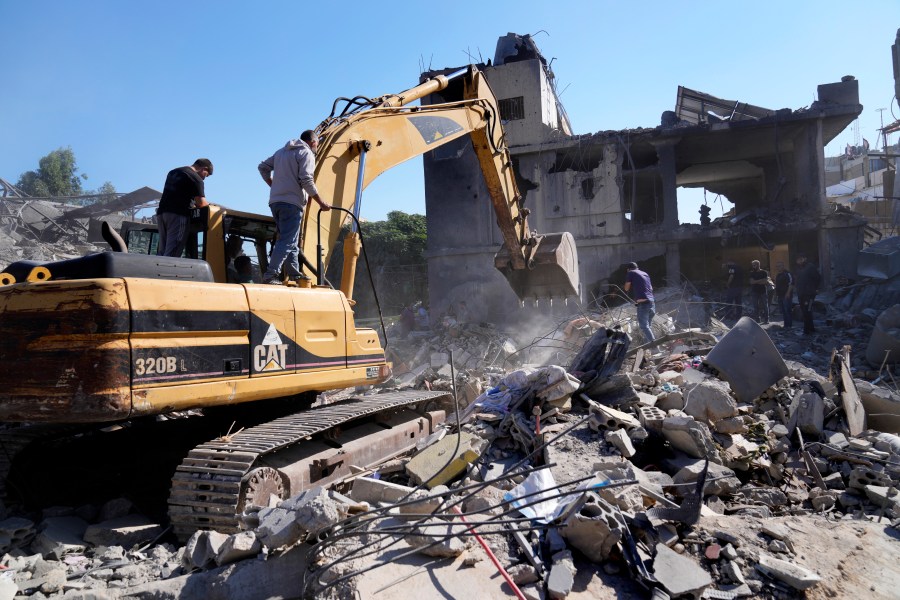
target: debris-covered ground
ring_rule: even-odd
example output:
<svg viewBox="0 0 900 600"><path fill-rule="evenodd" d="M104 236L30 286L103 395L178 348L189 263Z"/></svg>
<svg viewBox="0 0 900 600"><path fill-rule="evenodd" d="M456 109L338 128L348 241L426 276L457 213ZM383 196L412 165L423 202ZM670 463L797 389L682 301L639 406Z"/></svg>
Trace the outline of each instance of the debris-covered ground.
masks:
<svg viewBox="0 0 900 600"><path fill-rule="evenodd" d="M0 524L0 597L181 598L458 598L700 598L894 598L900 582L900 493L900 401L897 363L873 360L872 343L898 343L895 281L871 290L856 288L835 293L818 306L816 334L805 336L774 323L760 326L747 317L728 325L715 319L715 306L680 291L661 291L654 343L644 344L627 305L587 315L569 315L535 333L501 331L485 323L461 323L449 317L431 329L389 340L396 375L384 388L449 390L445 424L407 453L359 472L330 489L313 488L289 499L246 511L240 534L198 533L184 546L175 543L164 526L136 513L128 499L113 499L101 507L46 507L40 515L9 509ZM345 393L324 394L323 401L338 402Z"/></svg>

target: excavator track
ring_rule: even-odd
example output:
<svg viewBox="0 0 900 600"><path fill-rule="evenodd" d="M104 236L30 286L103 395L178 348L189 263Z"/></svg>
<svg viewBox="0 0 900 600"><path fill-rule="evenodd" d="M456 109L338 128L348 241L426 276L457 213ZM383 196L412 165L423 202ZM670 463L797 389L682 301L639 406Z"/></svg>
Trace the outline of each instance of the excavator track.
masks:
<svg viewBox="0 0 900 600"><path fill-rule="evenodd" d="M365 397L356 397L282 417L197 446L184 459L173 477L169 499L169 518L178 539L186 539L199 529L213 529L227 534L240 531L240 505L244 486L261 486L266 489L276 490L278 486L259 473L249 476L259 458L302 442L345 423L393 409L447 397L448 392L418 391L400 391Z"/></svg>

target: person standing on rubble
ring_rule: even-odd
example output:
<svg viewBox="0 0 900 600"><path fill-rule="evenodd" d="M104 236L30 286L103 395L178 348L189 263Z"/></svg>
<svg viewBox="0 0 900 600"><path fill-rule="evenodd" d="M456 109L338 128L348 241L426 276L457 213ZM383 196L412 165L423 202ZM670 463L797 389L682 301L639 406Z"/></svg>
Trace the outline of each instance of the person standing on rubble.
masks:
<svg viewBox="0 0 900 600"><path fill-rule="evenodd" d="M204 180L213 173L213 166L210 160L205 158L199 158L190 166L179 167L168 172L157 212L157 222L159 233L157 256L182 257L187 242L191 209L208 206L205 196Z"/></svg>
<svg viewBox="0 0 900 600"><path fill-rule="evenodd" d="M796 284L798 299L803 317L803 333L807 335L814 333L815 331L812 314L812 305L819 287L821 276L818 269L815 264L809 263L806 254L798 254L796 261L797 265Z"/></svg>
<svg viewBox="0 0 900 600"><path fill-rule="evenodd" d="M787 329L792 327L792 318L794 279L792 275L786 268L784 262L780 261L775 264L778 271L775 278L775 295L783 317L783 327Z"/></svg>
<svg viewBox="0 0 900 600"><path fill-rule="evenodd" d="M751 270L749 274L749 279L755 314L755 320L761 324L767 324L769 320L769 312L767 286L769 278L768 271L761 269L761 264L759 260L753 260L751 263Z"/></svg>
<svg viewBox="0 0 900 600"><path fill-rule="evenodd" d="M726 318L730 318L736 321L742 316L743 304L743 289L744 281L742 268L733 261L728 261L725 266L727 270L728 276L726 284L725 302L729 309Z"/></svg>
<svg viewBox="0 0 900 600"><path fill-rule="evenodd" d="M310 279L301 272L299 261L299 235L304 211L309 199L315 200L325 212L332 207L321 198L314 182L315 152L318 146L318 139L312 130L305 130L298 139L290 140L270 157L262 161L258 166L259 173L270 188L269 206L275 220L277 236L267 270L263 277L263 283L282 285L281 271L283 264L289 280Z"/></svg>
<svg viewBox="0 0 900 600"><path fill-rule="evenodd" d="M650 326L655 313L655 303L652 285L649 275L645 272L639 269L636 262L627 263L627 273L624 288L626 293L633 291L632 296L635 303L639 327L643 333L647 343L654 341L655 337Z"/></svg>

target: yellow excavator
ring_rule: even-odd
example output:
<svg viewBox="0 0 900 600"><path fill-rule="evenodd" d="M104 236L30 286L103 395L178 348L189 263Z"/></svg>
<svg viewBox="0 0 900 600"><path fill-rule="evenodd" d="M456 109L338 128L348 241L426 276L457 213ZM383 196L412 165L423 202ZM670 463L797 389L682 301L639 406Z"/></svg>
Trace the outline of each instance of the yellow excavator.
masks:
<svg viewBox="0 0 900 600"><path fill-rule="evenodd" d="M306 210L301 236L304 270L313 277L296 285L275 286L251 283L229 283L227 239L240 239L242 248L253 248L262 271L276 234L273 219L212 205L193 210L186 258L156 257L157 232L154 224L128 224L120 235L104 227L105 237L114 250L51 263L18 261L0 273L0 422L45 424L0 431L0 482L17 454L37 440L125 423L156 421L174 413L224 414L235 426L190 449L175 470L168 499L170 520L181 539L202 528L236 532L246 506L267 506L272 497L286 498L313 484L325 484L407 449L444 419L444 411L434 409L440 392L414 391L364 395L310 408L319 392L383 383L393 375L376 330L355 326L352 294L360 245L358 233L345 236L340 288L335 290L326 279L324 266L345 222L357 220L362 190L384 170L468 134L485 176L504 242L495 262L519 296L576 296L578 283L575 245L570 233L537 235L530 231L504 139L497 103L482 73L472 66L450 76L437 76L405 92L374 99L353 97L318 126L316 185L335 210L316 214ZM426 106L409 105L432 92L456 99Z"/></svg>

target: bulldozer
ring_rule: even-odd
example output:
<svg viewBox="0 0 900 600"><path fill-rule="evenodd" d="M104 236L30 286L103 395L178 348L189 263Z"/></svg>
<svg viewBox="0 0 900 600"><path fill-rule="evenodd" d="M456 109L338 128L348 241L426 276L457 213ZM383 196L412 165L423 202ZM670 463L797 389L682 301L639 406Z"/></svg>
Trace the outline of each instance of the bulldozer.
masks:
<svg viewBox="0 0 900 600"><path fill-rule="evenodd" d="M378 175L400 163L468 134L481 166L504 242L494 261L519 297L570 297L578 294L577 254L571 233L539 235L530 230L505 140L497 102L482 73L473 65L453 74L436 76L406 91L373 99L361 97L337 99L329 116L317 128L316 186L334 209L323 214L305 210L300 242L305 278L282 286L228 282L228 239L239 239L263 272L276 234L273 218L211 205L192 210L185 257L156 256L159 235L154 223L128 223L120 234L103 227L112 250L52 263L15 262L0 274L0 422L28 425L0 431L0 491L14 491L4 484L17 456L39 441L133 426L148 431L172 414L197 415L188 422L216 422L217 435L203 427L187 425L155 444L184 443L189 430L208 432L179 458L168 493L168 515L179 539L199 529L239 531L243 510L293 495L312 485L324 485L411 448L447 417L435 402L448 399L444 392L411 391L351 396L336 402L314 404L322 391L374 387L393 375L378 331L355 324L353 290L361 245L358 224L363 189ZM333 287L325 273L331 251L346 222L355 225L344 239L340 284ZM420 107L411 103L434 92L447 101ZM143 447L141 458L155 450Z"/></svg>

